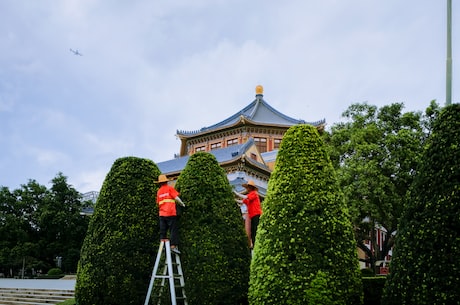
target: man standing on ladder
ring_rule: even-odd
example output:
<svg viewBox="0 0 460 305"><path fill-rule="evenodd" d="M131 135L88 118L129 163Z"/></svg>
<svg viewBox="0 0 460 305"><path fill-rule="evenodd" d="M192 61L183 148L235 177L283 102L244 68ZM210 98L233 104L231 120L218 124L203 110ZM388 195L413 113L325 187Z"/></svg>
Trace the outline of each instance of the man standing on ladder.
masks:
<svg viewBox="0 0 460 305"><path fill-rule="evenodd" d="M174 189L175 188L168 184L169 179L164 174L160 174L158 178L158 183L160 187L157 193L156 201L159 207L159 216L160 236L160 240L168 239L167 234L169 229L170 237L171 251L177 254L181 254L178 248L179 242L178 221L176 205L176 200L181 206L185 207L185 205L182 201L179 196L179 192Z"/></svg>
<svg viewBox="0 0 460 305"><path fill-rule="evenodd" d="M246 190L247 194L245 195L241 194L236 191L233 193L244 200L240 200L236 199L237 204L247 204L248 212L250 220L250 230L251 234L252 248L255 244L256 235L260 217L262 215L262 211L259 194L258 193L258 189L253 180L249 180L248 183L242 185Z"/></svg>

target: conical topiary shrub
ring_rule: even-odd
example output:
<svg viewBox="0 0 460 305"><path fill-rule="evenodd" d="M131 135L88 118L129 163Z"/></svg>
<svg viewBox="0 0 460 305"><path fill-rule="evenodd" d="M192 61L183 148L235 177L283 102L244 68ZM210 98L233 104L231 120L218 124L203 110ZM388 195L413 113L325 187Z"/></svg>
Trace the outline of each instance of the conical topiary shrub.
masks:
<svg viewBox="0 0 460 305"><path fill-rule="evenodd" d="M395 246L394 255L391 262L390 269L383 295L382 304L458 304L460 300L460 149L460 104L454 104L443 109L434 124L432 133L428 140L414 183L411 189L411 199L404 210L398 230Z"/></svg>
<svg viewBox="0 0 460 305"><path fill-rule="evenodd" d="M322 141L315 127L308 125L296 125L289 128L285 134L278 153L274 170L270 178L256 240L250 273L249 304L362 304L362 291L357 252L350 219L337 183L335 173Z"/></svg>
<svg viewBox="0 0 460 305"><path fill-rule="evenodd" d="M250 255L247 243L247 239L239 207L236 205L227 176L212 154L203 152L198 152L190 157L186 166L179 176L176 187L180 192L180 196L187 206L180 219L181 251L181 261L183 265L187 297L189 305L241 304L246 299L249 276Z"/></svg>
<svg viewBox="0 0 460 305"><path fill-rule="evenodd" d="M104 182L95 207L81 251L76 284L76 300L79 305L113 305L142 304L145 299L151 271L159 242L158 213L155 200L158 187L155 183L160 172L155 163L149 160L133 157L125 157L115 161Z"/></svg>

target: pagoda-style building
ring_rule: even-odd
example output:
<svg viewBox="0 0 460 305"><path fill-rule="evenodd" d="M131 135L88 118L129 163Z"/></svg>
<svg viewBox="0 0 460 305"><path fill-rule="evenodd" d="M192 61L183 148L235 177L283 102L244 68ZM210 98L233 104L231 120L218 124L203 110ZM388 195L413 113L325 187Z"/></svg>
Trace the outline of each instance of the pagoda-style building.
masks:
<svg viewBox="0 0 460 305"><path fill-rule="evenodd" d="M259 189L260 195L265 196L268 180L274 165L278 149L285 132L292 126L298 124L309 124L317 127L320 132L325 128L325 119L313 122L307 122L303 120L293 118L283 114L272 107L263 99L263 86L257 86L255 100L238 112L226 119L211 126L192 131L177 130L176 136L181 140L180 154L177 158L157 164L160 170L170 178L175 179L185 166L190 155L200 151L210 152L214 155L219 163L226 172L230 182L238 191L242 190L241 184L245 183L249 180L254 180Z"/></svg>

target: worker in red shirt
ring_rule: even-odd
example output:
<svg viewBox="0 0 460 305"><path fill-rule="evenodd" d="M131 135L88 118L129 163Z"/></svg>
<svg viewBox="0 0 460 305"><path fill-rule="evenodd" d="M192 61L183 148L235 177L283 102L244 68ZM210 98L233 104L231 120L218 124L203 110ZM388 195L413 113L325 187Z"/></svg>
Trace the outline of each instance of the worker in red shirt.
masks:
<svg viewBox="0 0 460 305"><path fill-rule="evenodd" d="M185 205L182 201L179 196L179 192L174 189L175 188L168 184L169 179L165 175L161 174L158 178L158 182L160 187L157 193L156 201L159 207L159 216L160 236L160 240L167 239L167 233L169 229L170 235L171 251L177 254L181 254L178 248L179 242L178 223L176 207L176 201L181 205L185 207Z"/></svg>
<svg viewBox="0 0 460 305"><path fill-rule="evenodd" d="M238 196L244 200L235 200L241 204L246 204L248 211L249 216L251 223L251 233L252 245L256 244L255 243L257 229L259 222L260 217L262 214L262 210L260 200L258 193L258 189L253 180L249 180L247 184L241 185L246 188L247 194L245 195L239 193L235 191L233 192Z"/></svg>

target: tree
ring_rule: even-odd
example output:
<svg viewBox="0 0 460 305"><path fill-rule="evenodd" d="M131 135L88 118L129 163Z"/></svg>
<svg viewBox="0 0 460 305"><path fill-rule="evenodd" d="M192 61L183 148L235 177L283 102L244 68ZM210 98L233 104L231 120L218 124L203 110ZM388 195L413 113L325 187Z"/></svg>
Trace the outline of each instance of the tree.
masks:
<svg viewBox="0 0 460 305"><path fill-rule="evenodd" d="M398 222L403 207L407 201L407 194L414 177L416 167L423 149L423 144L427 136L432 120L436 116L437 106L433 100L425 118L418 112L409 112L403 113L403 103L397 103L379 108L366 104L352 104L342 115L349 121L338 123L333 125L329 134L325 134L325 140L328 145L328 149L338 174L339 183L345 195L346 200L351 208L358 247L366 254L367 259L363 260L374 266L377 260L384 260L393 246ZM379 245L377 241L376 228L386 233L386 237ZM370 243L371 247L366 246L366 242Z"/></svg>
<svg viewBox="0 0 460 305"><path fill-rule="evenodd" d="M80 214L84 205L81 194L67 182L67 178L62 173L58 173L56 177L52 179L52 185L45 199L37 208L36 214L36 218L39 240L38 245L41 250L41 256L44 261L51 266L55 266L58 257L61 257L63 264L59 268L66 272L76 272L79 256L79 252L83 242L89 222L88 218Z"/></svg>
<svg viewBox="0 0 460 305"><path fill-rule="evenodd" d="M362 290L357 255L350 218L337 182L337 178L322 140L315 127L308 125L296 125L289 128L283 137L274 168L269 181L267 195L263 204L263 214L260 220L251 266L249 296L250 304L362 304Z"/></svg>
<svg viewBox="0 0 460 305"><path fill-rule="evenodd" d="M81 201L81 194L67 183L67 177L60 173L52 180L52 186L50 190L33 180L11 192L5 187L0 188L0 242L1 246L0 255L0 268L9 275L13 275L13 270L21 270L24 261L26 271L34 270L41 270L45 272L49 269L56 266L56 256L62 257L64 272L75 272L79 256L79 252L88 224L88 219L79 215L83 204Z"/></svg>
<svg viewBox="0 0 460 305"><path fill-rule="evenodd" d="M50 268L42 259L39 253L36 214L36 210L43 202L48 194L48 191L45 186L39 184L34 180L30 180L27 184L21 186L21 188L10 192L8 188L2 187L0 194L1 209L0 240L2 247L0 260L0 264L6 273L10 275L16 274L23 266L23 261L26 269L36 268Z"/></svg>
<svg viewBox="0 0 460 305"><path fill-rule="evenodd" d="M78 269L75 296L79 305L117 305L140 304L144 302L150 277L159 240L158 219L158 209L155 202L158 187L155 183L160 172L156 164L152 161L145 159L133 157L124 157L116 160L105 179L95 207L81 251L81 256Z"/></svg>
<svg viewBox="0 0 460 305"><path fill-rule="evenodd" d="M189 305L198 304L202 305L221 304L240 304L244 302L247 294L249 275L250 254L247 243L247 239L240 211L234 200L230 185L224 171L219 165L215 157L211 154L203 152L197 152L191 156L177 181L176 187L180 192L180 196L187 206L186 210L180 220L181 250L181 261L184 267L187 299Z"/></svg>
<svg viewBox="0 0 460 305"><path fill-rule="evenodd" d="M433 131L427 142L410 194L410 199L404 210L398 230L394 253L383 296L383 304L457 304L460 298L460 277L460 147L459 143L460 135L460 104L453 104L443 109L433 125Z"/></svg>

